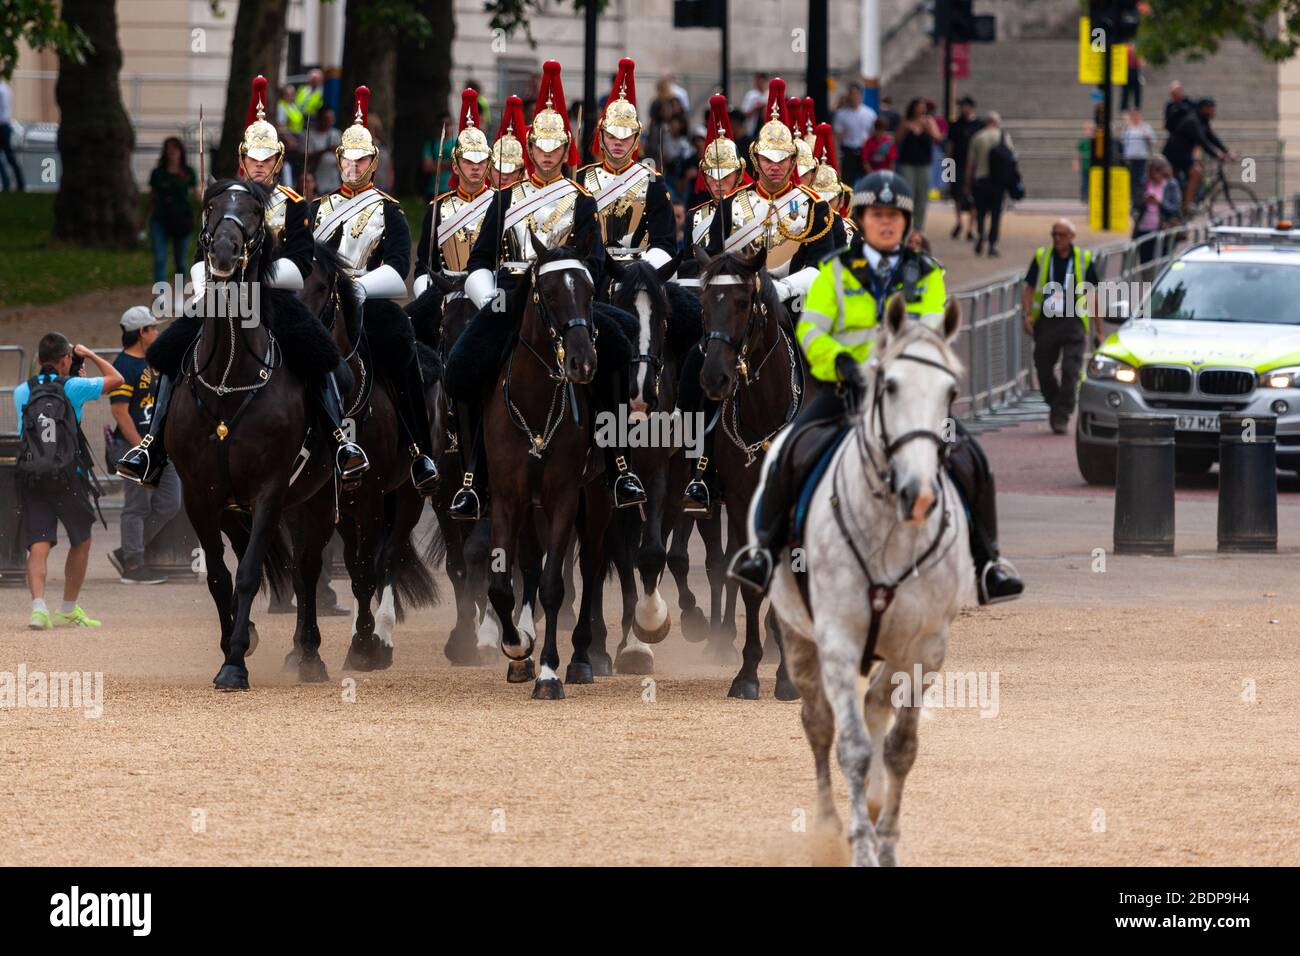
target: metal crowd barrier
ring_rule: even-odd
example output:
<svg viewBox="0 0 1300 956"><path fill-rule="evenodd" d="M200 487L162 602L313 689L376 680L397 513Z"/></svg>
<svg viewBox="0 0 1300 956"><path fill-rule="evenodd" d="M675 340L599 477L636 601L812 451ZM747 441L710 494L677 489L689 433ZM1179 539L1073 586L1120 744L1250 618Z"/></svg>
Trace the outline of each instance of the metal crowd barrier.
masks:
<svg viewBox="0 0 1300 956"><path fill-rule="evenodd" d="M956 348L966 365L961 395L954 407L962 417L976 422L994 414L1004 415L1006 409L1028 398L1033 391L1032 338L1024 332L1021 300L1023 273L1017 272L975 289L953 293L962 308L963 321ZM1150 282L1183 248L1207 240L1211 226L1265 226L1285 217L1300 221L1300 193L1293 197L1275 197L1255 205L1206 220L1199 220L1096 250L1094 256L1098 277L1113 282ZM1141 246L1150 243L1151 255L1146 263L1141 262ZM1137 309L1142 303L1131 302L1130 309Z"/></svg>

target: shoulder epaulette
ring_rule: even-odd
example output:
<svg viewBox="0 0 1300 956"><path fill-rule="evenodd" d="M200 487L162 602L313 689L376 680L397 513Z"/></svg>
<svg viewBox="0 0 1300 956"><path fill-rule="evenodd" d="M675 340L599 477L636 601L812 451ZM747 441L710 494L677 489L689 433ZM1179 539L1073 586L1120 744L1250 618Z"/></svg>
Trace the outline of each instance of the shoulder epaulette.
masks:
<svg viewBox="0 0 1300 956"><path fill-rule="evenodd" d="M430 206L446 198L456 192L456 190L448 190L435 196L434 199L430 200Z"/></svg>
<svg viewBox="0 0 1300 956"><path fill-rule="evenodd" d="M801 190L815 201L824 201L817 193L805 184L799 184L797 188Z"/></svg>
<svg viewBox="0 0 1300 956"><path fill-rule="evenodd" d="M581 183L580 183L575 180L570 180L580 193L590 198L592 194L584 188Z"/></svg>
<svg viewBox="0 0 1300 956"><path fill-rule="evenodd" d="M290 188L282 184L278 184L277 189L286 195L290 199L295 202L304 200L305 198Z"/></svg>
<svg viewBox="0 0 1300 956"><path fill-rule="evenodd" d="M707 206L713 205L713 200L707 200L701 203L696 206L691 208L688 212L693 213Z"/></svg>
<svg viewBox="0 0 1300 956"><path fill-rule="evenodd" d="M386 199L400 206L400 202L394 197L381 190L377 187L373 187L377 193Z"/></svg>

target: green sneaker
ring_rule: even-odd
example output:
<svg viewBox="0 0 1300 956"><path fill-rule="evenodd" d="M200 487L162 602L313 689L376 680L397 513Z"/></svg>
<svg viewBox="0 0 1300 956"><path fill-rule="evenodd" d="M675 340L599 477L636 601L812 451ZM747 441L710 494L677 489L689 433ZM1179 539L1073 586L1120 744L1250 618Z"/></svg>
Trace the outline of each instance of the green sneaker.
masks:
<svg viewBox="0 0 1300 956"><path fill-rule="evenodd" d="M77 605L71 613L65 613L57 610L54 615L54 626L59 627L67 626L96 628L101 626L101 622L91 618Z"/></svg>
<svg viewBox="0 0 1300 956"><path fill-rule="evenodd" d="M52 629L52 624L48 610L33 610L31 616L29 623L29 628L33 630L41 630Z"/></svg>

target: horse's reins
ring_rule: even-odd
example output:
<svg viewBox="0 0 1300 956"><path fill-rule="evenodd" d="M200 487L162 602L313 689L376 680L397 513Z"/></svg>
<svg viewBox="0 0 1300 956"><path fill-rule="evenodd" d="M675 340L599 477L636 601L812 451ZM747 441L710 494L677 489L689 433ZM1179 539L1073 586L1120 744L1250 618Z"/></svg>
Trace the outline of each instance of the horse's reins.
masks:
<svg viewBox="0 0 1300 956"><path fill-rule="evenodd" d="M778 322L778 336L756 367L751 371L746 360L750 340L756 328L765 327L769 319L768 307L762 296L761 276L756 274L753 281L754 292L749 301L749 313L744 331L738 340L722 331L710 330L701 340L699 347L705 353L710 342L719 341L733 349L737 357L736 369L739 375L736 385L719 410L724 432L746 456L745 468L751 467L758 459L757 451L768 449L773 438L791 423L797 415L802 403L801 368L792 343L784 327ZM791 398L784 420L773 430L754 443L746 443L740 433L741 426L737 394L742 384L749 385L758 383L762 369L781 342L785 344L791 371ZM715 285L750 285L749 280L730 274L708 278L700 291Z"/></svg>
<svg viewBox="0 0 1300 956"><path fill-rule="evenodd" d="M864 676L873 658L884 614L892 603L896 590L907 578L920 575L923 566L938 550L951 523L952 513L948 506L948 489L942 478L942 469L951 445L933 430L913 429L891 440L883 418L884 369L881 363L876 370L873 385L872 409L854 425L859 454L869 463L890 496L895 494L895 475L892 465L893 456L908 442L918 439L934 441L939 449L939 471L936 482L943 497L944 506L936 534L924 551L888 583L882 583L873 576L867 559L861 552L842 512L842 499L838 489L844 457L840 456L831 475L831 509L839 530L867 581L870 621L862 665ZM878 439L883 446L884 469L876 459L866 435L868 418L879 425ZM955 378L947 366L926 358L902 352L890 359L911 361L938 369ZM876 554L884 551L899 525L896 521ZM886 490L872 488L871 493L878 501L886 498ZM954 535L939 557L943 557L956 541ZM938 504L937 498L927 513L927 519Z"/></svg>
<svg viewBox="0 0 1300 956"><path fill-rule="evenodd" d="M514 342L521 345L538 361L555 385L546 419L541 430L534 432L523 413L510 397L511 374L515 352L513 348L508 359L503 384L503 398L513 421L530 441L529 454L540 459L548 448L563 418L569 402L573 402L576 424L577 408L576 396L564 366L565 356L564 338L573 328L586 328L594 344L597 338L597 331L585 316L574 316L558 329L551 321L538 287L540 277L550 272L565 271L580 272L594 286L590 273L582 262L576 259L560 259L540 265L533 263L530 283L533 308L538 319L549 332L553 351L554 365L549 364L519 331Z"/></svg>

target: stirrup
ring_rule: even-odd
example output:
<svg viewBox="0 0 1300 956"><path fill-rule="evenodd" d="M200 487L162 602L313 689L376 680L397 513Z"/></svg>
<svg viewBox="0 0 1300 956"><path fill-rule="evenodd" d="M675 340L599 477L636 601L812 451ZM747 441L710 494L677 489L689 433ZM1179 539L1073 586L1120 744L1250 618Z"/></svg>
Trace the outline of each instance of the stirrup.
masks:
<svg viewBox="0 0 1300 956"><path fill-rule="evenodd" d="M441 476L434 461L428 455L418 454L413 457L409 472L412 483L419 493L427 497L433 494L441 480ZM417 465L427 472L423 478L417 480Z"/></svg>
<svg viewBox="0 0 1300 956"><path fill-rule="evenodd" d="M726 574L728 578L735 581L740 585L765 596L770 586L774 569L774 559L770 549L757 545L745 545L732 559L728 566ZM763 559L764 569L758 581L739 572L739 565L752 554Z"/></svg>
<svg viewBox="0 0 1300 956"><path fill-rule="evenodd" d="M707 483L697 478L693 478L688 484L682 496L683 500L683 512L693 514L713 514L713 503Z"/></svg>
<svg viewBox="0 0 1300 956"><path fill-rule="evenodd" d="M149 450L153 435L145 435L138 444L129 449L116 463L116 473L124 479L141 486L151 487L157 485L162 468L155 468L154 460ZM134 453L144 458L144 466L138 469L139 475L121 470L121 463ZM128 463L128 468L134 467Z"/></svg>
<svg viewBox="0 0 1300 956"><path fill-rule="evenodd" d="M336 452L336 468L342 481L349 482L360 479L370 468L370 464L364 450L354 442L345 442L338 445ZM349 468L345 464L347 459L352 457L360 457L360 463Z"/></svg>
<svg viewBox="0 0 1300 956"><path fill-rule="evenodd" d="M458 489L448 507L448 515L456 520L473 521L479 521L481 514L481 500L472 485L472 477L467 476L467 482L462 488ZM463 507L465 501L472 501L473 509L472 514L458 512L458 507Z"/></svg>
<svg viewBox="0 0 1300 956"><path fill-rule="evenodd" d="M1023 593L1023 580L1012 563L1003 557L999 557L995 560L986 563L979 576L977 597L983 605L1007 602L1019 598ZM1022 591L1016 594L1000 597L991 597L988 592L987 585L988 574L996 567L1005 570L1013 577L1022 582Z"/></svg>

